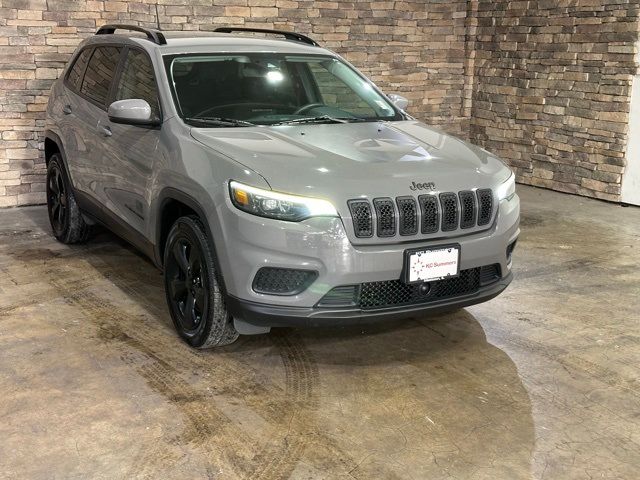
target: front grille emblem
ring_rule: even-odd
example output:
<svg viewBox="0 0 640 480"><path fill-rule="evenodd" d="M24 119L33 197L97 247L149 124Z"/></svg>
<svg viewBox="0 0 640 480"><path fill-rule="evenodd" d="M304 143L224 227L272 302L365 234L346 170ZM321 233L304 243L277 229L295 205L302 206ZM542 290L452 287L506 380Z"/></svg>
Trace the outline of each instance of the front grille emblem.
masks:
<svg viewBox="0 0 640 480"><path fill-rule="evenodd" d="M428 190L435 191L436 187L434 182L416 183L418 182L413 181L409 188L414 191L419 190Z"/></svg>

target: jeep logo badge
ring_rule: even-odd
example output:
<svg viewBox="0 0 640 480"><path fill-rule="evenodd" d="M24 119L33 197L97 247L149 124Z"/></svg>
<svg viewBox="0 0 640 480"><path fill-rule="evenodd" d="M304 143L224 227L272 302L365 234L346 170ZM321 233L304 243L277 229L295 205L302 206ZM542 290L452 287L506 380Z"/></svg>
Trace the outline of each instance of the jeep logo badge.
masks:
<svg viewBox="0 0 640 480"><path fill-rule="evenodd" d="M432 182L420 183L416 183L415 181L410 185L410 189L414 191L417 190L430 190L434 191L436 188L434 183Z"/></svg>

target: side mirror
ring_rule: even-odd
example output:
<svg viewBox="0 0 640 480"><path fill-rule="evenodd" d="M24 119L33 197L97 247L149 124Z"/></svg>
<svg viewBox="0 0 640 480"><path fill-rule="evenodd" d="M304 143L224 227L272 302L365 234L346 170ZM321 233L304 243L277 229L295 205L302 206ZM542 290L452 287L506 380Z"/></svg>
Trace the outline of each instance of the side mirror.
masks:
<svg viewBox="0 0 640 480"><path fill-rule="evenodd" d="M408 107L409 101L407 98L397 94L389 94L388 97L394 105L398 108L403 111Z"/></svg>
<svg viewBox="0 0 640 480"><path fill-rule="evenodd" d="M147 101L140 99L127 99L125 100L121 100L111 103L108 109L108 116L111 121L115 123L135 125L154 125L158 123L150 116L152 115L151 108Z"/></svg>

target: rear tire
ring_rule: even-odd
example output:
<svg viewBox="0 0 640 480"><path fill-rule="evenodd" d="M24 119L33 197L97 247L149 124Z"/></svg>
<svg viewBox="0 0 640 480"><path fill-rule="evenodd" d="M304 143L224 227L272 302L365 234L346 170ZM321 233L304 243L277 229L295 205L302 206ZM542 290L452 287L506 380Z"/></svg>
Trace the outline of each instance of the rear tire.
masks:
<svg viewBox="0 0 640 480"><path fill-rule="evenodd" d="M225 300L219 281L221 273L216 271L214 259L214 249L200 220L195 216L186 216L178 219L171 228L166 241L164 253L164 274L166 298L174 326L181 337L191 346L202 349L232 344L240 336L234 327L233 320L226 309Z"/></svg>
<svg viewBox="0 0 640 480"><path fill-rule="evenodd" d="M78 206L72 189L71 184L60 155L56 153L51 156L47 168L46 188L47 204L49 218L54 235L58 241L66 244L81 243L87 240L91 231L90 226L86 223Z"/></svg>

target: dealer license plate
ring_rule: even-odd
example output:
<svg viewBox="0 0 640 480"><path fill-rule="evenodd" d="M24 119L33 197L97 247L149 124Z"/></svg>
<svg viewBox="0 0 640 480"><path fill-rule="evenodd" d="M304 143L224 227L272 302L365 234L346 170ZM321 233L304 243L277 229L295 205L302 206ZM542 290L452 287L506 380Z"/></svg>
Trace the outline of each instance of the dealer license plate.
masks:
<svg viewBox="0 0 640 480"><path fill-rule="evenodd" d="M410 250L405 252L405 282L409 283L424 282L439 280L450 277L456 277L459 273L460 247L458 244L422 249Z"/></svg>

